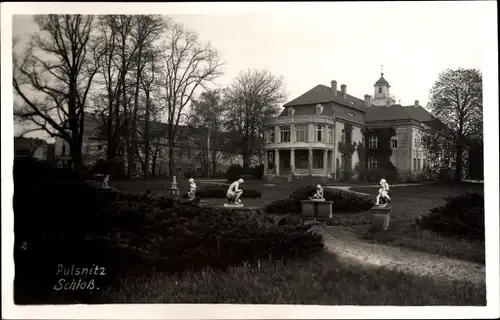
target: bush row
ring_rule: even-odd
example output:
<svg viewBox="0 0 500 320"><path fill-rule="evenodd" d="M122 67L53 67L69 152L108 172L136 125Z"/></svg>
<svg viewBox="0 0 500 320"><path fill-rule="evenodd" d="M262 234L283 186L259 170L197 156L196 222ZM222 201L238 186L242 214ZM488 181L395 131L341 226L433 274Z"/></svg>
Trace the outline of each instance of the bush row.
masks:
<svg viewBox="0 0 500 320"><path fill-rule="evenodd" d="M55 181L30 183L15 179L14 203L16 248L15 253L15 303L33 303L37 296L39 303L53 303L47 300L51 294L62 294L52 289L62 277L70 281L76 277L57 275L59 265L65 268L101 266L106 268L107 276L95 277L96 285L102 287L116 285L119 278L125 275L147 275L152 272L165 272L176 273L210 267L223 270L245 262L254 263L259 260L278 259L285 260L311 254L323 247L322 237L299 221L277 220L258 211L248 212L230 212L220 209L199 206L196 202L178 201L164 197L153 197L98 190L82 181ZM92 303L95 295L88 290L64 291L69 302ZM27 250L22 249L22 243L27 244Z"/></svg>
<svg viewBox="0 0 500 320"><path fill-rule="evenodd" d="M341 189L333 189L329 188L324 190L324 196L326 201L333 201L332 206L332 212L349 213L362 212L370 209L373 205L372 196L364 194ZM294 213L301 213L301 200L306 200L316 192L316 186L303 186L291 193L287 199L280 200L272 202L265 207L265 211L269 213L281 214Z"/></svg>
<svg viewBox="0 0 500 320"><path fill-rule="evenodd" d="M416 218L417 225L423 229L427 229L448 236L463 236L484 241L485 234L484 209L484 195L477 193L468 193L452 198L445 198L446 202L443 206L439 206L431 209L429 214Z"/></svg>
<svg viewBox="0 0 500 320"><path fill-rule="evenodd" d="M196 192L196 198L226 198L227 189L229 188L229 184L206 184ZM260 198L262 194L258 191L252 189L248 189L243 187L243 193L241 199ZM182 198L186 198L189 196L185 193Z"/></svg>
<svg viewBox="0 0 500 320"><path fill-rule="evenodd" d="M257 179L262 179L264 172L264 167L263 165L259 165L252 167L247 170L244 169L241 165L237 164L231 164L226 171L225 175L227 179L231 182L234 181L243 176L250 175L252 178Z"/></svg>

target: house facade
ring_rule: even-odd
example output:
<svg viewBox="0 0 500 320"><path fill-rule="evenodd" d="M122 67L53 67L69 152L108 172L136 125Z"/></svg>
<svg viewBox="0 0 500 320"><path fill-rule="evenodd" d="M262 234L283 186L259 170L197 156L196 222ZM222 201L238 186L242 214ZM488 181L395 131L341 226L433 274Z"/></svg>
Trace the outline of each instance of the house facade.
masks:
<svg viewBox="0 0 500 320"><path fill-rule="evenodd" d="M346 171L356 175L355 169L359 170L359 166L368 169L379 169L381 165L381 157L373 156L385 145L390 145L390 161L400 174L404 175L421 170L428 165L426 161L426 153L421 144L421 134L437 120L416 101L414 105L404 106L395 103L395 98L390 93L390 86L383 73L374 85L373 96L367 94L361 99L348 94L346 85L342 84L338 90L337 81L332 80L330 86L318 85L295 99L285 104L282 113L265 123L265 159L264 163L266 176L279 175L309 175L341 179ZM388 141L380 141L384 138L375 133L383 128L393 130Z"/></svg>

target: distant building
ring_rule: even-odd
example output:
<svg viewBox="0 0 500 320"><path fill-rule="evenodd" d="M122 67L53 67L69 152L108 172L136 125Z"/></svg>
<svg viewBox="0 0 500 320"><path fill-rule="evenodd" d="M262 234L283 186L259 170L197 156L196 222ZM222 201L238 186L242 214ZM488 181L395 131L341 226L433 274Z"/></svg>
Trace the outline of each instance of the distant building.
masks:
<svg viewBox="0 0 500 320"><path fill-rule="evenodd" d="M390 95L390 86L383 73L380 78L374 85L374 96L366 95L361 99L347 94L347 87L344 83L337 90L337 81L333 80L330 86L318 85L295 99L285 104L283 112L265 124L265 175L287 175L292 172L297 175L329 176L339 180L346 169L352 172L356 165L360 161L358 153L354 152L348 159L339 149L339 143L355 143L356 149L360 145L373 150L381 147L379 137L366 134L370 129L388 127L394 128L396 135L391 138L390 145L392 152L390 160L401 175L421 170L427 165L426 155L421 144L421 133L437 120L416 101L414 105L404 106L395 103L394 97ZM370 157L365 160L365 169L376 169L381 167L377 157Z"/></svg>
<svg viewBox="0 0 500 320"><path fill-rule="evenodd" d="M206 155L212 147L212 138L204 128L194 128L190 126L180 125L177 130L177 145L174 151L175 165L174 171L178 174L189 172L201 175L204 168L207 169ZM106 159L107 145L107 138L103 136L102 117L92 113L85 113L82 152L84 165L91 166L101 159ZM150 167L154 166L154 175L167 175L169 168L169 155L167 135L168 129L168 124L152 121L149 126L150 136ZM230 164L242 164L242 160L236 149L229 153L226 145L229 140L230 134L226 132L221 132L218 138L217 155L217 173L211 173L211 165L208 166L208 174L212 175L224 173ZM63 139L56 137L55 150L56 159L61 166L71 166L71 159L69 144ZM138 151L141 161L144 161L144 141L145 121L140 119L137 123L138 141ZM118 154L121 160L127 165L127 152L124 139L122 139ZM141 174L143 170L143 165L140 161L136 161L136 173ZM254 154L251 158L253 165L261 163L258 156ZM257 149L262 150L262 141L256 141Z"/></svg>
<svg viewBox="0 0 500 320"><path fill-rule="evenodd" d="M33 158L40 160L48 160L50 161L54 159L54 145L47 143L47 141L42 139L19 137L14 137L14 155L15 159L26 158L26 157Z"/></svg>

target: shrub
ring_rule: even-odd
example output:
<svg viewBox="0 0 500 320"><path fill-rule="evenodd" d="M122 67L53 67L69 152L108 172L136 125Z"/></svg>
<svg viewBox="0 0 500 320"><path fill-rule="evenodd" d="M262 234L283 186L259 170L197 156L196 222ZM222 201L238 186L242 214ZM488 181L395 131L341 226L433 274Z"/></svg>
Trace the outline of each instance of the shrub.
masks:
<svg viewBox="0 0 500 320"><path fill-rule="evenodd" d="M118 178L125 177L125 170L124 163L125 162L116 160L113 162L109 161L105 159L99 159L94 165L92 168L93 173L96 174L108 174L113 178Z"/></svg>
<svg viewBox="0 0 500 320"><path fill-rule="evenodd" d="M243 173L243 168L238 164L231 164L226 171L225 175L228 180L228 181L232 182L240 178Z"/></svg>
<svg viewBox="0 0 500 320"><path fill-rule="evenodd" d="M209 267L222 270L247 262L251 263L270 259L285 260L298 257L305 257L321 249L323 244L321 235L312 232L310 227L294 221L282 221L278 224L276 220L257 211L250 212L228 211L165 198L157 198L106 191L98 191L99 209L89 213L89 221L85 234L74 233L82 218L73 223L66 218L57 231L28 223L23 224L21 230L16 229L16 240L23 241L19 234L28 234L37 230L40 235L35 243L28 240L29 249L28 254L17 250L15 256L17 277L15 298L17 303L33 298L33 288L39 288L39 295L45 298L59 278L54 274L59 264L81 266L94 264L106 267L107 277L98 277L100 287L114 285L119 277L126 275L147 275L152 272L162 272L177 273L200 270ZM81 303L91 301L92 295L84 290L76 290L65 297ZM64 207L70 217L75 206ZM58 241L62 235L73 234L64 241ZM17 201L26 200L27 194L21 194ZM50 218L52 214L49 209L47 216L55 222L58 218ZM36 262L37 268L32 268Z"/></svg>
<svg viewBox="0 0 500 320"><path fill-rule="evenodd" d="M199 198L226 198L227 189L229 188L229 184L206 184L205 186L196 191L196 196ZM243 199L256 198L260 198L262 194L258 191L252 189L248 189L243 186L243 193L241 197ZM183 198L188 198L187 194L183 194Z"/></svg>
<svg viewBox="0 0 500 320"><path fill-rule="evenodd" d="M262 179L264 174L264 165L260 164L262 165L260 165L253 167L250 169L252 178L257 179Z"/></svg>
<svg viewBox="0 0 500 320"><path fill-rule="evenodd" d="M484 221L484 195L477 193L468 193L452 198L446 198L445 205L436 207L431 209L429 214L420 217L416 219L417 225L423 229L431 230L447 236L463 236L484 241L485 228Z"/></svg>
<svg viewBox="0 0 500 320"><path fill-rule="evenodd" d="M328 188L330 189L324 189L324 196L326 201L333 201L332 206L332 212L349 213L360 212L368 210L373 206L372 196L347 190ZM288 199L280 200L272 202L265 207L265 211L269 213L283 214L290 213L301 213L301 200L306 200L315 193L316 187L311 185L299 188L291 193Z"/></svg>

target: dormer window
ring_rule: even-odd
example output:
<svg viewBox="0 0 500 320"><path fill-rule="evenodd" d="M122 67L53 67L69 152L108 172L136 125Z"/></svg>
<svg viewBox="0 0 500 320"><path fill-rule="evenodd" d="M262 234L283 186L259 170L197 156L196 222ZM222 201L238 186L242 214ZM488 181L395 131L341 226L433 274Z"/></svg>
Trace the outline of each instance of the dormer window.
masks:
<svg viewBox="0 0 500 320"><path fill-rule="evenodd" d="M288 116L294 116L295 111L294 108L288 108Z"/></svg>
<svg viewBox="0 0 500 320"><path fill-rule="evenodd" d="M320 104L319 103L316 107L316 114L322 114L323 112L323 106Z"/></svg>
<svg viewBox="0 0 500 320"><path fill-rule="evenodd" d="M378 89L378 93L382 93L382 87L379 87Z"/></svg>

